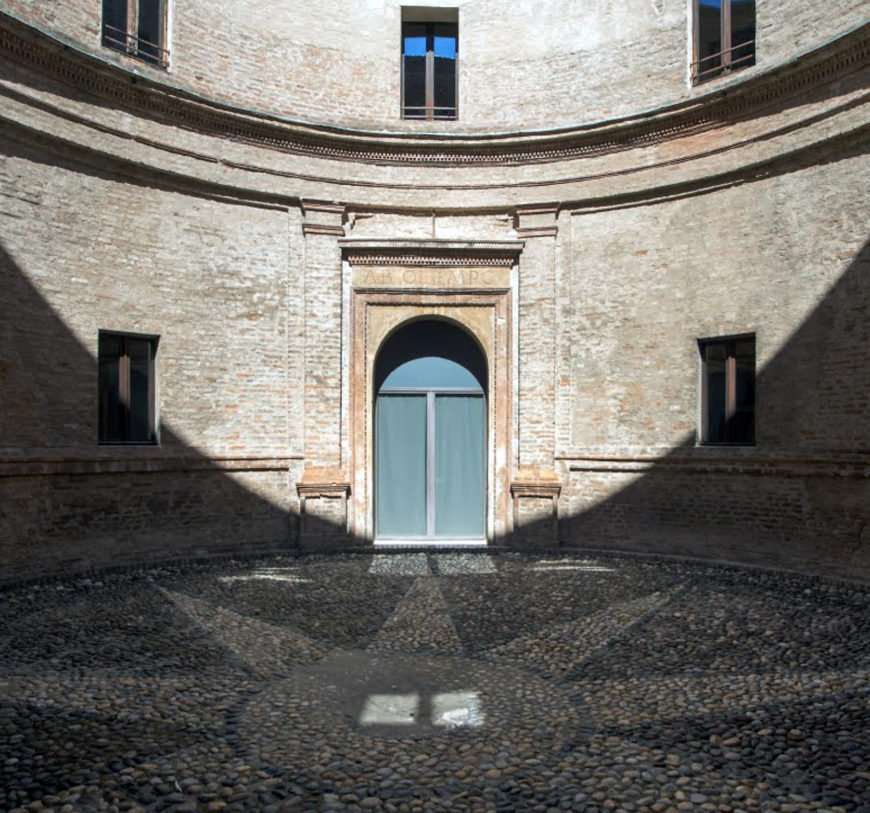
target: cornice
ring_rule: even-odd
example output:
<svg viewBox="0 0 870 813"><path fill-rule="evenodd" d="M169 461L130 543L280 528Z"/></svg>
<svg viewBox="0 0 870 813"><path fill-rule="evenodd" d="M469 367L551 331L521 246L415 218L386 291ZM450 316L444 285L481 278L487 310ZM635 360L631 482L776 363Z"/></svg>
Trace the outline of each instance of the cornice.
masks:
<svg viewBox="0 0 870 813"><path fill-rule="evenodd" d="M124 110L200 133L267 149L328 159L387 165L458 166L526 164L598 156L646 146L729 125L796 96L838 81L845 75L870 65L870 22L817 49L780 66L747 76L743 81L653 111L604 122L557 130L506 134L446 134L418 136L408 134L371 132L300 123L219 103L170 84L124 70L110 62L26 24L11 15L0 12L0 56L44 77Z"/></svg>
<svg viewBox="0 0 870 813"><path fill-rule="evenodd" d="M514 240L458 241L446 239L417 240L413 239L350 239L338 239L345 260L355 266L400 266L453 267L511 267L516 261L524 246L524 240Z"/></svg>
<svg viewBox="0 0 870 813"><path fill-rule="evenodd" d="M0 460L0 478L46 476L114 476L122 474L157 474L169 472L256 471L274 471L287 472L296 462L303 459L302 455L272 456L212 456L189 456L166 454L157 446L135 448L139 455L119 457L92 457L71 455L59 457L17 456Z"/></svg>

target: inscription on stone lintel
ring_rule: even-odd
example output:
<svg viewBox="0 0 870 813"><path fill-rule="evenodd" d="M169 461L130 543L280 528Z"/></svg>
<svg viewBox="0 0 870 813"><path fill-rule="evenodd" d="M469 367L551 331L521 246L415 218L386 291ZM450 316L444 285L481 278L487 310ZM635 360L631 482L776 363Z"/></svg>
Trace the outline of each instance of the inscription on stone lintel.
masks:
<svg viewBox="0 0 870 813"><path fill-rule="evenodd" d="M362 267L353 270L352 285L359 288L422 288L445 289L457 288L464 289L493 288L502 289L510 287L510 268L462 267Z"/></svg>

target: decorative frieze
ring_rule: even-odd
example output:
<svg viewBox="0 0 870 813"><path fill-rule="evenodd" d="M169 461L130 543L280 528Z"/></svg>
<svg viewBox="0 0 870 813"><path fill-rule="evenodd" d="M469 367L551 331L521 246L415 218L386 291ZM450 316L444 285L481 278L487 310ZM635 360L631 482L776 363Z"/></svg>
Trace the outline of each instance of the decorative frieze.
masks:
<svg viewBox="0 0 870 813"><path fill-rule="evenodd" d="M353 268L352 285L353 289L397 289L404 288L421 289L478 290L482 289L505 290L510 288L510 268L474 267L445 265L444 267L434 267L421 264L400 267L373 265Z"/></svg>
<svg viewBox="0 0 870 813"><path fill-rule="evenodd" d="M411 239L391 239L382 240L350 238L339 242L344 254L344 259L355 267L384 266L404 268L418 268L422 267L441 268L449 267L462 268L510 268L515 264L524 244L522 240L495 240L462 241L438 239L417 240Z"/></svg>

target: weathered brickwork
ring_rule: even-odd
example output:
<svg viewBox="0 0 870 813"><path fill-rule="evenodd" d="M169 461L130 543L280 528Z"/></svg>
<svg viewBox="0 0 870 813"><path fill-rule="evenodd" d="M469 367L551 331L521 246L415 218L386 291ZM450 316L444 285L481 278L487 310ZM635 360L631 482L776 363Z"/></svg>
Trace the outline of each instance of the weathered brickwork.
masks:
<svg viewBox="0 0 870 813"><path fill-rule="evenodd" d="M686 2L542 3L459 0L460 122L427 124L398 122L400 2L285 1L257 6L208 0L171 5L171 70L161 71L99 47L99 2L0 2L0 6L39 29L0 19L0 213L0 578L47 570L271 548L370 545L374 536L374 362L384 337L410 319L448 319L476 338L488 359L486 540L523 548L583 545L747 561L870 578L870 357L868 295L870 212L870 26L823 46L867 18L862 4L759 2L759 66L694 90L688 86ZM100 329L159 337L156 366L159 445L99 445L97 353ZM756 335L757 429L753 447L699 446L699 339L745 333ZM542 138L530 131L599 120ZM77 43L87 54L60 47L39 31ZM322 128L288 124L281 116L322 123ZM819 48L805 59L786 66L798 51Z"/></svg>
<svg viewBox="0 0 870 813"><path fill-rule="evenodd" d="M4 0L0 8L100 53L105 59L236 105L302 120L417 132L433 130L544 129L628 114L705 92L721 82L695 90L688 86L688 39L691 32L687 0L614 0L586 2L520 0L506 5L503 0L470 0L406 4L398 0L352 3L341 0L275 0L257 4L254 13L246 3L202 0L193 3L170 0L170 69L167 73L100 47L99 0ZM402 5L447 6L459 9L459 121L444 123L400 122L399 115L401 75L399 53ZM849 0L819 4L766 0L758 3L758 64L750 73L768 69L867 21L866 4Z"/></svg>
<svg viewBox="0 0 870 813"><path fill-rule="evenodd" d="M305 389L305 443L306 459L315 467L335 467L340 464L341 446L341 385L343 375L341 345L342 303L341 256L334 236L310 234L306 236L305 255L305 350L306 366Z"/></svg>
<svg viewBox="0 0 870 813"><path fill-rule="evenodd" d="M870 169L866 156L851 156L755 183L649 207L577 213L573 220L572 446L564 451L571 484L567 494L563 535L586 544L658 548L686 554L711 553L726 558L748 558L794 566L803 560L839 562L844 573L868 566L864 529L870 519L870 482L867 468L870 352L868 348L868 184ZM757 339L757 423L755 448L699 447L695 441L699 402L697 338L754 333Z"/></svg>
<svg viewBox="0 0 870 813"><path fill-rule="evenodd" d="M203 545L213 550L227 544L278 547L291 543L289 470L300 447L288 444L288 397L293 385L287 379L287 303L299 295L287 285L300 271L288 268L287 211L219 201L137 185L97 173L77 171L58 158L36 161L33 153L6 144L1 166L4 188L15 192L3 197L3 406L0 426L2 513L0 536L6 566L22 566L37 548L46 550L51 560L87 562L148 554L161 534L177 555ZM97 338L100 329L158 335L157 382L161 431L159 447L97 447ZM25 475L45 471L44 480Z"/></svg>
<svg viewBox="0 0 870 813"><path fill-rule="evenodd" d="M553 468L555 411L555 347L553 339L555 328L555 244L556 232L554 211L539 216L520 214L520 235L524 232L523 226L530 219L534 219L521 260L518 291L519 305L518 324L518 468L538 468L551 473Z"/></svg>
<svg viewBox="0 0 870 813"><path fill-rule="evenodd" d="M198 471L157 471L144 473L61 474L0 478L0 493L5 511L0 523L4 579L18 574L31 576L36 570L61 571L156 559L188 557L227 552L242 553L289 548L296 533L296 520L289 517L287 473L282 471L248 472L227 472L212 464Z"/></svg>
<svg viewBox="0 0 870 813"><path fill-rule="evenodd" d="M82 2L82 0L3 0L2 10L66 39L76 41L90 48L99 48L101 27L101 2Z"/></svg>

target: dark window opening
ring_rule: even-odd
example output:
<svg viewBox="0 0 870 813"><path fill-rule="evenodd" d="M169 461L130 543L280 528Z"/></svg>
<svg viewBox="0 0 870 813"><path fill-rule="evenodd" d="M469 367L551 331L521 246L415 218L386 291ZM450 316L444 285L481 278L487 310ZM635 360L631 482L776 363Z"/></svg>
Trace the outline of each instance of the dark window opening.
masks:
<svg viewBox="0 0 870 813"><path fill-rule="evenodd" d="M755 64L756 19L755 0L695 0L694 12L694 60L692 66L692 84L699 84L717 77Z"/></svg>
<svg viewBox="0 0 870 813"><path fill-rule="evenodd" d="M167 0L103 0L102 35L102 44L106 47L125 53L141 60L164 68L168 66L169 52L166 47L166 12Z"/></svg>
<svg viewBox="0 0 870 813"><path fill-rule="evenodd" d="M699 342L702 366L702 391L701 442L713 444L753 444L755 439L755 336L743 336L735 338L703 340Z"/></svg>
<svg viewBox="0 0 870 813"><path fill-rule="evenodd" d="M457 61L457 24L448 22L404 22L402 28L402 115L404 119L451 120L457 117L456 91Z"/></svg>
<svg viewBox="0 0 870 813"><path fill-rule="evenodd" d="M157 442L155 407L155 360L158 338L100 332L98 354L99 397L98 418L100 443L153 444Z"/></svg>

